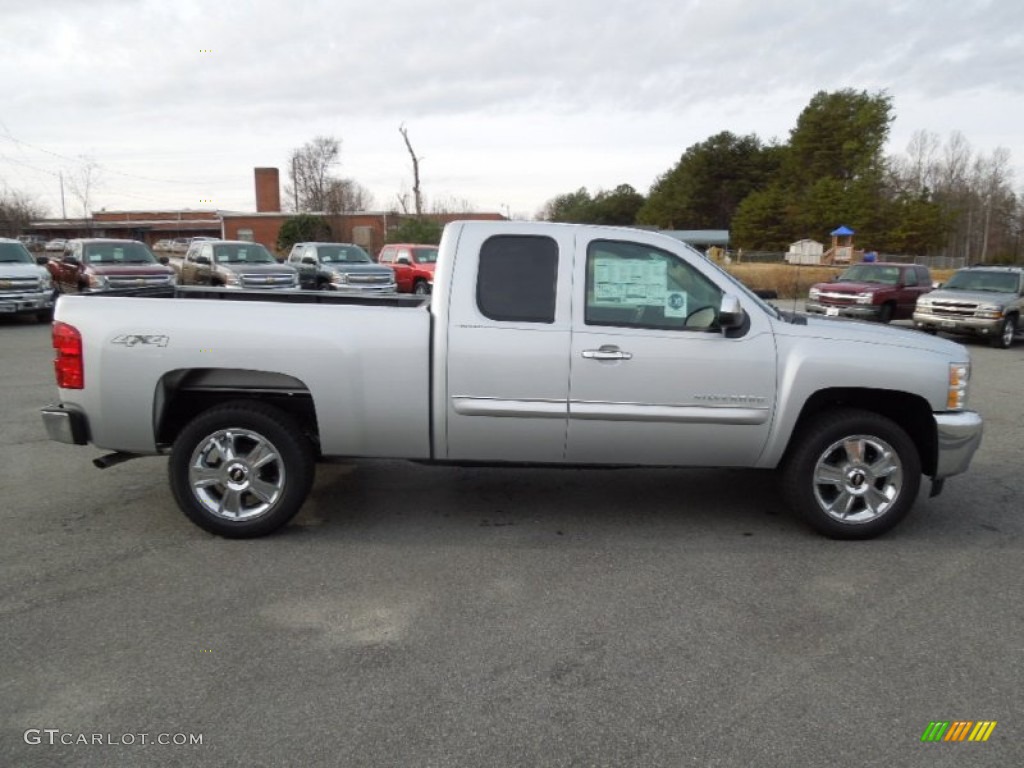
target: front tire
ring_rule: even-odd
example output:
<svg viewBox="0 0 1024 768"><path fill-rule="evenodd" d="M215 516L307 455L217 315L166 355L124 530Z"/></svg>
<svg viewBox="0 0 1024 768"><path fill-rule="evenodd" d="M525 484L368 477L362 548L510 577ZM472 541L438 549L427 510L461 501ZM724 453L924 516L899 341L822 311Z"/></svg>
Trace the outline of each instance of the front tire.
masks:
<svg viewBox="0 0 1024 768"><path fill-rule="evenodd" d="M230 538L252 538L267 535L288 523L299 511L311 488L315 472L314 449L296 421L279 409L258 402L240 401L216 407L199 415L187 425L174 442L168 466L171 489L180 508L192 522L211 533Z"/></svg>
<svg viewBox="0 0 1024 768"><path fill-rule="evenodd" d="M1007 316L1000 327L1000 333L991 339L991 345L996 348L1005 349L1010 348L1013 342L1016 330L1016 318L1013 316Z"/></svg>
<svg viewBox="0 0 1024 768"><path fill-rule="evenodd" d="M893 421L876 413L851 409L841 409L820 415L793 437L793 448L783 467L783 491L792 508L813 528L825 536L838 539L868 539L886 532L906 516L916 499L921 481L920 459L916 446L904 430Z"/></svg>
<svg viewBox="0 0 1024 768"><path fill-rule="evenodd" d="M419 295L423 296L431 294L431 287L425 280L419 280L415 283L413 292L415 295Z"/></svg>
<svg viewBox="0 0 1024 768"><path fill-rule="evenodd" d="M878 317L878 321L882 324L888 324L892 321L894 314L894 306L890 303L886 303L881 306Z"/></svg>

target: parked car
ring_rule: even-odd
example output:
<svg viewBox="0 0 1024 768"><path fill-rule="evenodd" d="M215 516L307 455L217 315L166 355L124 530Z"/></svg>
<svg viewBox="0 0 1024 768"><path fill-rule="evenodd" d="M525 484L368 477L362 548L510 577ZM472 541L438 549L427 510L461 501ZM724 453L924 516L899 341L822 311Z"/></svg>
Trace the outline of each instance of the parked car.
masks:
<svg viewBox="0 0 1024 768"><path fill-rule="evenodd" d="M378 262L394 270L398 291L406 293L427 294L432 292L434 272L439 250L439 246L423 244L391 244L384 247L378 255Z"/></svg>
<svg viewBox="0 0 1024 768"><path fill-rule="evenodd" d="M375 264L367 252L357 245L349 243L304 242L295 244L292 248L286 262L297 270L302 287L307 289L343 291L365 293L391 293L396 291L395 274L390 268Z"/></svg>
<svg viewBox="0 0 1024 768"><path fill-rule="evenodd" d="M29 251L41 251L45 249L46 240L43 236L35 234L19 235L17 240L22 243Z"/></svg>
<svg viewBox="0 0 1024 768"><path fill-rule="evenodd" d="M965 268L957 271L938 289L918 299L913 319L916 328L933 333L941 331L953 334L972 335L988 338L993 346L1006 349L1012 345L1015 335L1024 329L1024 268L1014 267L983 266Z"/></svg>
<svg viewBox="0 0 1024 768"><path fill-rule="evenodd" d="M179 237L172 240L170 250L176 253L186 253L191 243L191 239L186 237Z"/></svg>
<svg viewBox="0 0 1024 768"><path fill-rule="evenodd" d="M48 252L62 252L68 240L60 238L55 238L46 242L43 249Z"/></svg>
<svg viewBox="0 0 1024 768"><path fill-rule="evenodd" d="M207 240L196 240L189 248L180 267L181 283L187 285L207 285L231 288L260 289L290 289L299 287L298 271L293 267L279 262L262 244L245 241Z"/></svg>
<svg viewBox="0 0 1024 768"><path fill-rule="evenodd" d="M431 301L399 294L354 297L329 293L213 291L207 299L64 297L56 307L53 340L59 403L43 409L44 424L51 439L115 451L94 461L103 468L140 455L169 454L168 478L182 512L204 529L229 537L263 536L290 521L314 487L315 462L336 457L400 458L443 464L751 467L778 475L790 507L826 536L858 539L878 535L899 522L916 502L923 477L931 477L931 496L941 491L945 479L967 470L982 437L983 419L969 408L970 353L961 344L917 332L783 312L768 305L691 247L665 235L642 230L539 222L463 221L446 225L437 266L438 293Z"/></svg>
<svg viewBox="0 0 1024 768"><path fill-rule="evenodd" d="M167 265L165 256L159 261L145 244L136 240L101 238L83 238L69 240L61 257L49 259L48 268L60 293L89 293L116 290L122 291L173 286L176 282L175 272Z"/></svg>
<svg viewBox="0 0 1024 768"><path fill-rule="evenodd" d="M153 251L169 252L173 250L173 240L169 239L161 239L157 240L153 246Z"/></svg>
<svg viewBox="0 0 1024 768"><path fill-rule="evenodd" d="M33 257L24 244L14 239L0 238L0 314L34 314L38 322L49 322L52 317L55 295L52 279L45 265L47 261L45 256Z"/></svg>
<svg viewBox="0 0 1024 768"><path fill-rule="evenodd" d="M909 319L912 315L918 297L932 290L932 282L929 270L923 266L911 264L877 262L856 264L849 267L831 282L814 284L809 290L806 306L807 313L847 317L887 323L895 319Z"/></svg>

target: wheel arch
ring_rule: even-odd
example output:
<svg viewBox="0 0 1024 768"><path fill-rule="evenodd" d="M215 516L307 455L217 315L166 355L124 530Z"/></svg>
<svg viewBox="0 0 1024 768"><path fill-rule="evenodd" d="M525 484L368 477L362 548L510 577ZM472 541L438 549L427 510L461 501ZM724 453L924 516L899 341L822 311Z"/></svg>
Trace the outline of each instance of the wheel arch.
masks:
<svg viewBox="0 0 1024 768"><path fill-rule="evenodd" d="M170 446L188 423L201 413L228 402L256 401L277 407L295 419L319 454L318 423L315 405L309 388L299 379L282 373L257 370L222 368L196 368L171 371L164 375L158 384L154 405L154 431L158 446L165 448Z"/></svg>
<svg viewBox="0 0 1024 768"><path fill-rule="evenodd" d="M917 447L923 474L930 476L934 474L937 464L937 433L931 407L924 398L908 393L891 390L864 388L829 388L814 393L805 403L790 435L780 464L785 462L803 429L823 412L838 408L852 408L876 413L890 419L901 427Z"/></svg>

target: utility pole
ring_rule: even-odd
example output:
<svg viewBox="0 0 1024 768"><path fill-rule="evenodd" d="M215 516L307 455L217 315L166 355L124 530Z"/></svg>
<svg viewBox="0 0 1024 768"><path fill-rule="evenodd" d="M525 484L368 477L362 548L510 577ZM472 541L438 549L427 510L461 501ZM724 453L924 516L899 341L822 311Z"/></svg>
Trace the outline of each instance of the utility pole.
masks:
<svg viewBox="0 0 1024 768"><path fill-rule="evenodd" d="M295 213L299 213L298 198L298 188L297 165L297 155L293 153L292 162L293 198L294 198L294 209Z"/></svg>
<svg viewBox="0 0 1024 768"><path fill-rule="evenodd" d="M65 194L64 192L63 175L62 171L59 172L60 186L61 198L62 214L62 218L66 220Z"/></svg>

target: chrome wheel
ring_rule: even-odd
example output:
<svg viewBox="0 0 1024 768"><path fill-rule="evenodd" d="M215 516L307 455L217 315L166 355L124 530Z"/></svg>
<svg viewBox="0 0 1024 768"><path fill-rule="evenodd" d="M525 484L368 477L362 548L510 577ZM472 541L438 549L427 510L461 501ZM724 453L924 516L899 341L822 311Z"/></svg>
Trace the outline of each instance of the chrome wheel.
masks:
<svg viewBox="0 0 1024 768"><path fill-rule="evenodd" d="M903 466L897 451L885 441L875 436L853 435L834 442L820 455L815 464L812 479L815 499L821 510L833 520L846 524L860 524L872 522L886 514L899 498L904 482Z"/></svg>
<svg viewBox="0 0 1024 768"><path fill-rule="evenodd" d="M1001 329L1001 333L997 341L997 346L1001 348L1006 349L1011 347L1014 339L1016 327L1015 319L1012 316L1005 319Z"/></svg>
<svg viewBox="0 0 1024 768"><path fill-rule="evenodd" d="M285 490L286 472L281 453L267 438L251 430L238 428L227 428L213 432L199 442L191 455L188 467L188 483L195 498L206 511L219 518L232 521L243 521L258 518L274 506Z"/></svg>

